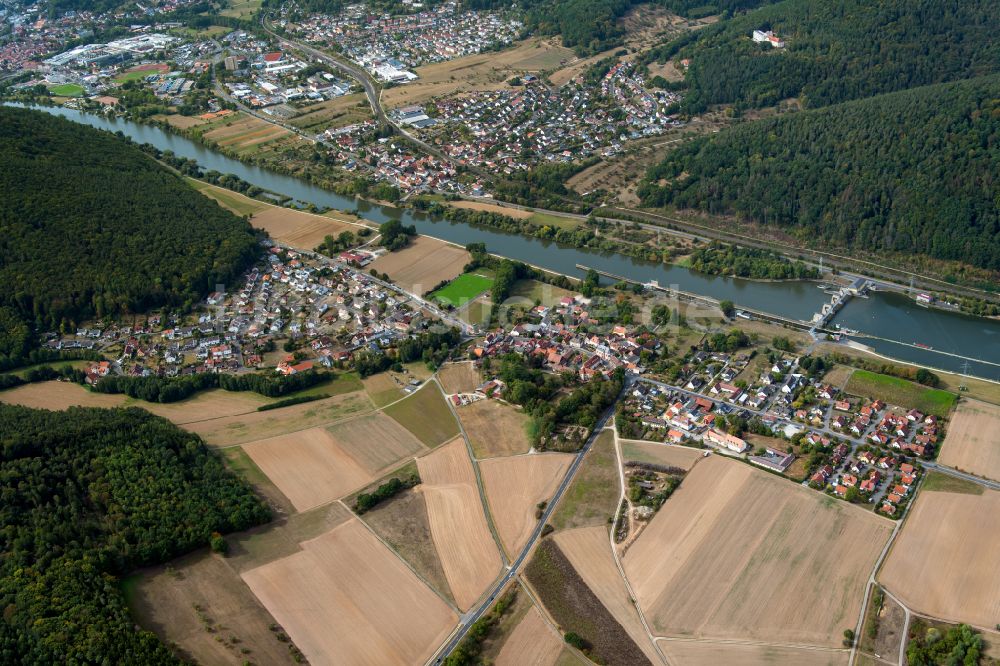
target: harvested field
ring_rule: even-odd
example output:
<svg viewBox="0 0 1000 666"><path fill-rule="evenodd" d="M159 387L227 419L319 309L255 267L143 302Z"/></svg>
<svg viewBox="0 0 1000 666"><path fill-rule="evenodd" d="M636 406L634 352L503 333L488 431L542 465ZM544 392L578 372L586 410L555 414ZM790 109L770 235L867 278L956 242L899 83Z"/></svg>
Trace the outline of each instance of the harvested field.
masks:
<svg viewBox="0 0 1000 666"><path fill-rule="evenodd" d="M439 380L446 394L463 393L472 393L482 382L480 373L471 362L462 362L458 363L449 363L441 367L438 376Z"/></svg>
<svg viewBox="0 0 1000 666"><path fill-rule="evenodd" d="M274 400L252 392L232 392L219 389L210 389L199 393L187 399L172 403L150 403L130 398L126 399L126 405L142 407L179 425L187 424L211 419L255 412L257 408Z"/></svg>
<svg viewBox="0 0 1000 666"><path fill-rule="evenodd" d="M573 459L571 454L543 453L490 459L480 462L480 472L492 515L501 540L509 556L514 557L523 549L539 520L535 517L536 507L540 502L550 500Z"/></svg>
<svg viewBox="0 0 1000 666"><path fill-rule="evenodd" d="M954 622L965 622L993 628L1000 617L1000 570L997 566L997 554L1000 550L1000 492L987 490L981 495L945 492L923 492L918 497L878 576L880 582L913 611Z"/></svg>
<svg viewBox="0 0 1000 666"><path fill-rule="evenodd" d="M429 518L431 533L450 587L459 609L468 610L501 570L501 560L488 526L480 499L474 472L463 441L458 438L417 461Z"/></svg>
<svg viewBox="0 0 1000 666"><path fill-rule="evenodd" d="M387 273L395 283L410 293L422 295L443 281L453 279L463 272L463 267L469 262L471 255L463 249L438 240L424 236L418 236L409 247L399 251L386 253L370 265L380 273Z"/></svg>
<svg viewBox="0 0 1000 666"><path fill-rule="evenodd" d="M822 650L764 645L747 645L715 643L711 641L661 640L658 644L670 663L688 666L715 666L719 664L738 664L742 666L798 666L805 664L812 666L847 666L849 659L849 651L833 649Z"/></svg>
<svg viewBox="0 0 1000 666"><path fill-rule="evenodd" d="M237 120L208 130L202 134L203 139L217 146L238 152L250 146L286 138L299 138L288 130L284 128L254 117L244 115Z"/></svg>
<svg viewBox="0 0 1000 666"><path fill-rule="evenodd" d="M332 435L337 445L370 474L374 474L406 458L425 450L421 443L406 429L397 422L381 413L377 413L346 421L327 428L327 432Z"/></svg>
<svg viewBox="0 0 1000 666"><path fill-rule="evenodd" d="M532 215L531 211L501 205L475 201L460 200L458 201L449 202L449 205L456 208L490 212L508 216L517 219L529 219Z"/></svg>
<svg viewBox="0 0 1000 666"><path fill-rule="evenodd" d="M498 456L507 456L527 453L531 447L531 442L527 434L527 425L531 419L515 407L492 399L479 401L455 409L469 438L477 460Z"/></svg>
<svg viewBox="0 0 1000 666"><path fill-rule="evenodd" d="M204 123L208 121L196 116L185 116L178 114L172 114L165 116L159 116L172 126L182 130L185 130Z"/></svg>
<svg viewBox="0 0 1000 666"><path fill-rule="evenodd" d="M467 56L448 61L421 66L414 70L420 79L412 83L387 89L382 94L383 104L388 108L424 103L433 98L471 91L492 90L509 87L508 81L517 74L542 72L559 66L561 62L573 57L573 51L559 45L552 39L530 39L518 43L510 48L500 51Z"/></svg>
<svg viewBox="0 0 1000 666"><path fill-rule="evenodd" d="M630 600L628 591L612 556L608 528L597 526L557 532L553 537L563 553L586 584L649 660L655 664L661 661L653 645L646 634L636 609Z"/></svg>
<svg viewBox="0 0 1000 666"><path fill-rule="evenodd" d="M293 514L268 524L240 533L226 536L230 546L226 561L239 574L301 551L300 543L319 537L352 518L353 514L338 501L303 512Z"/></svg>
<svg viewBox="0 0 1000 666"><path fill-rule="evenodd" d="M247 657L240 648L248 648L256 662L271 664L295 664L285 643L280 642L267 627L275 621L247 586L222 558L199 552L174 561L169 564L140 571L123 580L122 587L134 618L141 626L155 632L165 643L177 645L176 655L193 662L211 664L244 664ZM225 630L217 629L224 624Z"/></svg>
<svg viewBox="0 0 1000 666"><path fill-rule="evenodd" d="M431 381L403 400L395 403L385 409L384 413L394 419L411 432L422 442L429 447L433 448L449 440L459 433L458 426L436 382Z"/></svg>
<svg viewBox="0 0 1000 666"><path fill-rule="evenodd" d="M868 577L891 531L891 523L878 516L721 456L711 456L698 463L625 554L623 565L649 623L658 635L699 638L744 639L839 647L844 627L853 625L859 613Z"/></svg>
<svg viewBox="0 0 1000 666"><path fill-rule="evenodd" d="M650 663L619 623L586 584L555 541L551 539L544 539L539 545L525 570L528 579L546 608L558 624L562 632L574 632L590 643L594 654L602 663L611 665L624 664L631 666Z"/></svg>
<svg viewBox="0 0 1000 666"><path fill-rule="evenodd" d="M372 404L363 392L355 392L275 410L219 418L187 424L185 428L200 435L209 445L224 446L244 443L327 424L351 416L372 411Z"/></svg>
<svg viewBox="0 0 1000 666"><path fill-rule="evenodd" d="M449 584L432 538L426 503L422 487L418 485L383 502L365 513L361 518L374 531L433 588L444 597L454 601Z"/></svg>
<svg viewBox="0 0 1000 666"><path fill-rule="evenodd" d="M1000 418L1000 406L977 401L963 399L959 404L949 423L946 436L939 455L940 463L963 471L1000 481Z"/></svg>
<svg viewBox="0 0 1000 666"><path fill-rule="evenodd" d="M551 524L557 529L566 529L589 526L606 526L617 509L620 493L620 484L612 432L608 430L603 432L586 455L573 481L566 490L557 509L551 517Z"/></svg>
<svg viewBox="0 0 1000 666"><path fill-rule="evenodd" d="M567 61L567 65L551 73L547 78L554 86L561 87L578 76L582 75L587 68L601 60L613 56L618 49L610 49L610 50L582 59L571 56Z"/></svg>
<svg viewBox="0 0 1000 666"><path fill-rule="evenodd" d="M371 481L374 476L358 463L337 441L326 429L315 428L257 441L243 446L244 450L300 512L334 500Z"/></svg>
<svg viewBox="0 0 1000 666"><path fill-rule="evenodd" d="M327 216L312 214L280 207L269 207L253 215L251 222L253 227L265 230L273 239L298 249L312 251L329 235L335 236L344 231L356 232L361 227L333 219Z"/></svg>
<svg viewBox="0 0 1000 666"><path fill-rule="evenodd" d="M823 378L823 382L831 385L837 388L843 388L849 380L854 368L843 365L835 365L834 368L826 373Z"/></svg>
<svg viewBox="0 0 1000 666"><path fill-rule="evenodd" d="M245 452L241 447L237 446L219 450L225 459L228 468L248 481L259 495L263 496L275 512L280 515L294 513L294 507L290 501Z"/></svg>
<svg viewBox="0 0 1000 666"><path fill-rule="evenodd" d="M95 393L78 384L53 380L22 385L17 387L0 392L0 402L41 409L64 410L72 406L109 408L123 406L126 401L126 396Z"/></svg>
<svg viewBox="0 0 1000 666"><path fill-rule="evenodd" d="M554 666L563 648L563 641L555 635L554 631L544 620L538 610L531 607L505 642L495 662L497 666Z"/></svg>
<svg viewBox="0 0 1000 666"><path fill-rule="evenodd" d="M356 520L351 520L320 537L302 544L303 551L244 573L243 578L312 664L360 664L421 663L427 660L448 634L457 620L455 613L362 525Z"/></svg>
<svg viewBox="0 0 1000 666"><path fill-rule="evenodd" d="M681 446L650 443L628 440L622 440L622 453L624 461L635 461L645 463L665 465L689 470L704 456L704 452L700 450Z"/></svg>

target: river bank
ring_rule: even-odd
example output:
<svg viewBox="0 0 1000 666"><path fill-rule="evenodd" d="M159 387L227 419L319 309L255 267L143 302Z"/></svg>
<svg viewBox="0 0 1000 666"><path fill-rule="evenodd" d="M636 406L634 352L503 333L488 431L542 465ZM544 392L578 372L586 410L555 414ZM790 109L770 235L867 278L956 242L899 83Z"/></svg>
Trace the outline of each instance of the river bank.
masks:
<svg viewBox="0 0 1000 666"><path fill-rule="evenodd" d="M576 278L581 277L576 265L585 265L644 283L652 281L719 300L729 300L740 306L807 323L826 300L813 282L799 281L767 283L703 275L681 267L644 261L610 252L595 252L565 246L553 241L527 237L435 218L419 211L374 205L362 199L338 195L309 182L234 160L195 142L162 129L125 120L91 115L73 109L45 107L41 110L102 129L125 134L138 143L147 143L195 161L205 169L232 174L259 188L284 195L299 203L350 211L378 225L393 218L416 227L418 233L464 246L470 243L485 243L490 253L528 263L548 271ZM911 339L915 331L922 334L915 339L930 346L935 350L917 349L878 341L871 347L900 361L933 366L962 372L962 362L934 352L938 350L964 355L972 353L984 360L1000 363L1000 322L922 308L906 298L879 290L866 299L854 299L843 308L833 322L882 338L898 340L902 334ZM969 373L992 379L1000 373L987 364L970 364Z"/></svg>

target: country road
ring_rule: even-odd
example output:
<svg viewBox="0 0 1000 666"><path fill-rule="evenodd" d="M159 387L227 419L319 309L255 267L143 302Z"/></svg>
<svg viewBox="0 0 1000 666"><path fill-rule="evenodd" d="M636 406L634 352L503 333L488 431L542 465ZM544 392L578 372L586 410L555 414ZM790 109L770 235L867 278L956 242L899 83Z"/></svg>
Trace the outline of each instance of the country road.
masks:
<svg viewBox="0 0 1000 666"><path fill-rule="evenodd" d="M541 537L541 533L558 504L565 491L574 478L586 454L603 431L609 419L613 416L617 401L604 413L595 425L590 436L576 456L538 522L530 538L516 559L510 564L506 573L492 588L478 607L469 611L463 616L457 629L448 641L437 652L430 663L439 664L457 647L474 623L484 615L507 584L511 582L519 573L532 548ZM620 399L632 384L626 380Z"/></svg>

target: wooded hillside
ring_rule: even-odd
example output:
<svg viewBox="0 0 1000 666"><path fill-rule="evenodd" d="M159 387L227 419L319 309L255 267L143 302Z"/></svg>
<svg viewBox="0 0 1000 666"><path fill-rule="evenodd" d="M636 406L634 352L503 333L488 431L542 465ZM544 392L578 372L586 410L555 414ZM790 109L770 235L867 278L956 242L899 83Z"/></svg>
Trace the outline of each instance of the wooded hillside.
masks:
<svg viewBox="0 0 1000 666"><path fill-rule="evenodd" d="M137 567L162 562L209 543L213 533L240 530L268 521L270 514L245 482L231 475L198 438L138 408L109 410L74 408L62 413L0 404L0 545L4 556L0 563L0 604L4 609L4 622L0 622L0 662L8 664L61 664L74 663L153 664L179 663L153 633L136 630L115 578Z"/></svg>
<svg viewBox="0 0 1000 666"><path fill-rule="evenodd" d="M848 0L833 2L815 0L785 0L689 34L648 54L647 59L690 58L686 79L689 90L682 107L697 114L712 104L731 103L747 107L771 106L786 98L799 97L810 108L936 83L1000 72L1000 40L996 40L996 29L1000 22L1000 4L992 0ZM751 41L753 29L772 30L787 43L781 50Z"/></svg>
<svg viewBox="0 0 1000 666"><path fill-rule="evenodd" d="M981 268L1000 270L1000 92L1000 74L962 82L941 84L735 126L709 137L699 138L669 153L663 162L652 169L639 191L645 206L671 205L736 216L786 228L807 243L823 242L850 249L922 254L939 259L963 261Z"/></svg>
<svg viewBox="0 0 1000 666"><path fill-rule="evenodd" d="M85 318L137 311L160 305L183 306L196 302L218 284L232 281L258 256L259 248L250 225L197 192L125 139L42 112L6 107L0 108L0 257L0 307L8 306L37 329L71 327Z"/></svg>

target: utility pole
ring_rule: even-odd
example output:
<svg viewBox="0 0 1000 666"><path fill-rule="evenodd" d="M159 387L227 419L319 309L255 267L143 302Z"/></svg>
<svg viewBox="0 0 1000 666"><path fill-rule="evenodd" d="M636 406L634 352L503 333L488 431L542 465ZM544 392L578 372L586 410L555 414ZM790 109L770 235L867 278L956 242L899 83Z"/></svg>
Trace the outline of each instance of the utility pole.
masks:
<svg viewBox="0 0 1000 666"><path fill-rule="evenodd" d="M969 367L969 362L964 360L962 367L963 372L961 381L959 389L960 392L964 392L968 390L967 385L967 378Z"/></svg>

